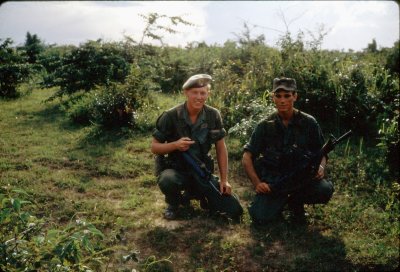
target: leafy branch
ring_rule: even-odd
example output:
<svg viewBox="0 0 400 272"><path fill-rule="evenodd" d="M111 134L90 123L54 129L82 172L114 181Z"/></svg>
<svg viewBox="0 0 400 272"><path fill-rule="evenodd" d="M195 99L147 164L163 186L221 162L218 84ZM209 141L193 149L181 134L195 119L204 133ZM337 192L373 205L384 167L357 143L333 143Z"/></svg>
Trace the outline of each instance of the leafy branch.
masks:
<svg viewBox="0 0 400 272"><path fill-rule="evenodd" d="M142 36L139 44L141 47L144 43L144 39L147 37L160 42L163 47L164 45L164 35L159 32L166 32L171 34L175 34L180 33L177 29L178 25L194 26L194 24L190 22L185 20L179 16L169 16L156 13L150 13L146 15L142 14L138 14L146 21L146 25L142 33ZM162 19L167 19L167 23L169 21L170 24L165 24L161 23Z"/></svg>

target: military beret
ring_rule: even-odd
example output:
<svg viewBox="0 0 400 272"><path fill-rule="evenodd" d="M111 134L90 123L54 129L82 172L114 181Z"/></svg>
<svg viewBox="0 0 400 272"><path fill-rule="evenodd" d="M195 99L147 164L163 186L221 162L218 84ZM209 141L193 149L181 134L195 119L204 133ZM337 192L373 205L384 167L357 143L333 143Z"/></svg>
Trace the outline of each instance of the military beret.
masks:
<svg viewBox="0 0 400 272"><path fill-rule="evenodd" d="M210 75L204 74L198 74L192 76L183 84L182 89L185 90L193 88L197 88L206 86L211 83L212 78Z"/></svg>
<svg viewBox="0 0 400 272"><path fill-rule="evenodd" d="M282 89L288 91L296 91L297 89L297 87L295 79L291 78L282 77L280 78L275 78L273 81L273 92L275 92L280 89Z"/></svg>

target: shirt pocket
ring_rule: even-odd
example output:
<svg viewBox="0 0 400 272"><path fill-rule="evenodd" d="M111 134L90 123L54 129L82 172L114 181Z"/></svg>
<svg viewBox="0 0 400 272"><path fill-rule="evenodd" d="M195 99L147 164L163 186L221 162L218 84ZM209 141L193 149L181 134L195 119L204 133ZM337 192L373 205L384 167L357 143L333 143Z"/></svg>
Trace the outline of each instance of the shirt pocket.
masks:
<svg viewBox="0 0 400 272"><path fill-rule="evenodd" d="M208 134L209 133L209 129L207 128L202 128L197 132L196 133L196 137L200 145L201 144L202 144L206 143Z"/></svg>

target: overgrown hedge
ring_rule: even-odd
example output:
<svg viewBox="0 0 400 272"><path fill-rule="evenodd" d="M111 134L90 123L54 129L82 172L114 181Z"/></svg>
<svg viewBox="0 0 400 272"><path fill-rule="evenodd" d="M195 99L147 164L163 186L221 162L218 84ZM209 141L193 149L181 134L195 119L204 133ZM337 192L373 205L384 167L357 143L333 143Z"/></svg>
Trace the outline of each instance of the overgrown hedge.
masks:
<svg viewBox="0 0 400 272"><path fill-rule="evenodd" d="M250 129L248 120L257 120L257 107L251 111L245 105L264 103L267 107L269 102L268 94L271 90L273 78L281 76L293 77L297 81L300 97L296 107L315 116L326 130L337 134L350 128L359 136L367 138L371 143L379 143L386 149L391 162L397 158L396 150L399 145L398 127L399 109L399 42L394 43L394 47L371 51L367 48L364 52L345 52L321 50L323 34L307 42L301 32L295 39L290 33L285 33L278 42L278 49L266 45L262 36L252 39L249 34L236 41L228 41L223 45L208 45L204 43L191 43L186 48L166 47L158 47L145 44L138 44L128 39L124 42L89 41L77 47L48 47L35 58L42 67L43 85L60 87L53 97L67 99L68 113L74 122L83 123L98 123L105 126L116 126L135 125L134 116L140 109L141 101L149 99L149 94L158 91L168 93L180 92L181 86L188 76L197 73L208 73L213 76L212 93L209 103L221 109L227 129L235 127L234 131ZM17 52L10 48L10 41L5 41L2 46L2 63L0 69L7 71L8 67L13 67L14 78L10 87L1 87L2 96L13 91L15 87L29 71L24 69ZM88 93L81 96L76 93Z"/></svg>

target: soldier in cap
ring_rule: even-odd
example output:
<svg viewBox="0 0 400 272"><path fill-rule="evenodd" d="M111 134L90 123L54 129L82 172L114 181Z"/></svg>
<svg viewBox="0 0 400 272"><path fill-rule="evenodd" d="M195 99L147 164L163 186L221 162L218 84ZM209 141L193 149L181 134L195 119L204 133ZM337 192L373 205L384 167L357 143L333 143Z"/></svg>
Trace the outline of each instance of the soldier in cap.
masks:
<svg viewBox="0 0 400 272"><path fill-rule="evenodd" d="M281 217L283 208L287 203L292 221L302 223L306 222L304 204L328 203L334 191L332 183L324 177L327 158L323 158L315 178L316 182L313 182L308 186L290 194L271 192L271 183L274 179L288 171L288 163L296 164L296 162L282 162L279 158L293 147L306 151L313 152L319 151L325 142L320 127L315 118L294 108L294 104L298 97L296 82L293 78L274 78L273 85L272 98L277 110L257 125L251 136L250 140L244 147L244 152L242 162L243 166L257 193L249 208L249 212L253 222L262 224ZM260 155L264 162L262 165L258 164Z"/></svg>
<svg viewBox="0 0 400 272"><path fill-rule="evenodd" d="M222 119L218 110L205 104L210 92L212 77L206 74L198 74L191 77L184 83L182 89L187 101L162 113L157 120L150 149L156 156L156 172L159 187L164 195L167 207L163 216L167 219L176 219L179 205L187 205L192 198L199 199L202 208L207 208L212 212L224 213L231 218L239 218L243 211L237 199L232 193L232 189L228 179L228 154L224 139L226 132L223 127ZM211 173L214 167L213 161L209 153L213 144L215 146L219 172L219 183L216 177L210 185L215 189L204 188L205 180L200 180L191 166L185 161L183 152L188 152L199 162L203 163Z"/></svg>

